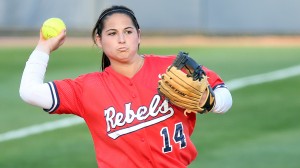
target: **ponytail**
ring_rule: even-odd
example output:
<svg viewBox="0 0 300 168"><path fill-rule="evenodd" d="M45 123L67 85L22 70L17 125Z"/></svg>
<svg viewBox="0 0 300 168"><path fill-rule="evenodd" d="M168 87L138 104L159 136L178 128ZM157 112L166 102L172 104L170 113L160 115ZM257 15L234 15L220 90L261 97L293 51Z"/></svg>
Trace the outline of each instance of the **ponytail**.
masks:
<svg viewBox="0 0 300 168"><path fill-rule="evenodd" d="M103 71L106 67L110 66L110 60L109 59L103 51L102 56L102 65L101 70Z"/></svg>

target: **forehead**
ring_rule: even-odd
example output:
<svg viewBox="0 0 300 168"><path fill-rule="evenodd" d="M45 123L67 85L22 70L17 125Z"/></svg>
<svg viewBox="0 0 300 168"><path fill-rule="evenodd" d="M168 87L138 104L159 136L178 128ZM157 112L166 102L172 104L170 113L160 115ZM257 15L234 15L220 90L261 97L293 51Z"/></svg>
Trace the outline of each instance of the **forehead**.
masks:
<svg viewBox="0 0 300 168"><path fill-rule="evenodd" d="M131 17L126 14L122 13L116 13L112 14L108 16L107 15L104 21L104 28L111 27L119 26L123 25L124 27L124 25L129 26L133 26L133 21L132 23Z"/></svg>

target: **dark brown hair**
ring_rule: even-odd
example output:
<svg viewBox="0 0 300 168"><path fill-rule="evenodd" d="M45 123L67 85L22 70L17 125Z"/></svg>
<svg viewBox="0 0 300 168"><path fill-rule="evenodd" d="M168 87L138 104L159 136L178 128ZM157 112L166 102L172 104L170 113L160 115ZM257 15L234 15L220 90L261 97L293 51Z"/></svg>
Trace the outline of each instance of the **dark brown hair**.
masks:
<svg viewBox="0 0 300 168"><path fill-rule="evenodd" d="M104 22L107 17L108 16L109 16L116 13L120 13L125 14L130 17L136 29L139 30L140 28L136 18L133 11L130 9L124 6L112 6L112 7L105 9L100 15L92 31L92 36L94 43L96 43L95 39L96 35L99 35L101 38L101 33L103 29L104 25ZM110 61L104 52L102 52L102 63L101 67L102 71L107 67L110 66Z"/></svg>

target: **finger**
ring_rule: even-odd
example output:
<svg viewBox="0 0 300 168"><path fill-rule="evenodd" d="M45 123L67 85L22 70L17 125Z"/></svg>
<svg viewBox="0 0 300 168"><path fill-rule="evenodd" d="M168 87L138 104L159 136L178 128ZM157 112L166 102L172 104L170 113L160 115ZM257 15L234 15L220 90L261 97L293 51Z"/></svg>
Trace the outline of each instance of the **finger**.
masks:
<svg viewBox="0 0 300 168"><path fill-rule="evenodd" d="M59 42L59 46L60 46L65 42L66 36L66 29L63 29L59 35L57 37Z"/></svg>

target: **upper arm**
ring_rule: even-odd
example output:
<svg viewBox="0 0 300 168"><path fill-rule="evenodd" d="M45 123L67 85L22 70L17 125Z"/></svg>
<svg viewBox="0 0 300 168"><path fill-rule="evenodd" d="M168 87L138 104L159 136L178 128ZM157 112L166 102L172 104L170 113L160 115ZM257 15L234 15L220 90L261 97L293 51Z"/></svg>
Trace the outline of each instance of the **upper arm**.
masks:
<svg viewBox="0 0 300 168"><path fill-rule="evenodd" d="M52 101L50 89L47 83L42 83L44 84L29 85L25 86L21 86L19 92L20 96L22 99L24 101L29 104L46 109L50 108L52 104Z"/></svg>

